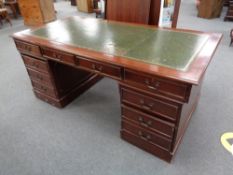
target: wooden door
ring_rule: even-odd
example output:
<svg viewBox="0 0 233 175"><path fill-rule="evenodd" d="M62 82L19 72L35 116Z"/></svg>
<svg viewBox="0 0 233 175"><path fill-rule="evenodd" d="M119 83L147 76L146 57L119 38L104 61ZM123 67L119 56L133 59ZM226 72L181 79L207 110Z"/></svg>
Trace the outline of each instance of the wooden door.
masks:
<svg viewBox="0 0 233 175"><path fill-rule="evenodd" d="M127 22L140 23L145 24L149 24L150 14L150 10L151 0L107 0L106 3L106 19L111 20Z"/></svg>

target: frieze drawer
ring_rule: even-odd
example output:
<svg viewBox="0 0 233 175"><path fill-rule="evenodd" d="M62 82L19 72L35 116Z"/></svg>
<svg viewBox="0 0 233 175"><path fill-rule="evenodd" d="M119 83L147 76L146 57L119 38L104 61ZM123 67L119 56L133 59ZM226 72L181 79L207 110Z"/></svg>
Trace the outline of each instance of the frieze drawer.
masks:
<svg viewBox="0 0 233 175"><path fill-rule="evenodd" d="M134 106L145 111L156 114L167 119L174 121L176 120L180 110L179 109L179 104L167 100L156 98L152 98L148 96L137 93L139 92L128 90L130 89L121 88L121 98L123 102Z"/></svg>
<svg viewBox="0 0 233 175"><path fill-rule="evenodd" d="M42 49L42 53L44 57L57 61L63 63L71 65L75 65L75 59L74 55L63 52L48 48L42 48L41 51Z"/></svg>
<svg viewBox="0 0 233 175"><path fill-rule="evenodd" d="M131 108L124 105L122 107L122 117L129 120L133 122L138 126L148 129L149 129L162 135L172 139L173 137L173 136L175 125L169 122L167 122L155 117L144 113L132 108Z"/></svg>
<svg viewBox="0 0 233 175"><path fill-rule="evenodd" d="M15 43L18 50L22 53L31 55L40 57L41 56L40 47L36 45L31 44L24 42L16 40L15 39Z"/></svg>
<svg viewBox="0 0 233 175"><path fill-rule="evenodd" d="M86 69L88 69L96 73L105 75L111 77L115 79L121 79L121 68L117 66L109 64L99 63L101 62L94 61L84 58L77 57L77 59L78 65Z"/></svg>
<svg viewBox="0 0 233 175"><path fill-rule="evenodd" d="M190 89L191 87L184 83L177 82L175 81L162 79L152 75L140 73L127 69L125 69L124 74L124 81L125 81L130 84L139 86L144 89L153 93L171 98L177 100L184 102L187 102L189 97Z"/></svg>
<svg viewBox="0 0 233 175"><path fill-rule="evenodd" d="M169 151L171 150L172 140L170 139L168 139L154 133L140 127L135 126L135 125L130 123L123 120L122 123L122 130L126 130L140 138L147 142L154 144L161 147L166 150Z"/></svg>
<svg viewBox="0 0 233 175"><path fill-rule="evenodd" d="M49 73L48 68L48 63L46 61L42 61L25 55L22 55L23 60L25 64L28 68L34 69L45 73Z"/></svg>

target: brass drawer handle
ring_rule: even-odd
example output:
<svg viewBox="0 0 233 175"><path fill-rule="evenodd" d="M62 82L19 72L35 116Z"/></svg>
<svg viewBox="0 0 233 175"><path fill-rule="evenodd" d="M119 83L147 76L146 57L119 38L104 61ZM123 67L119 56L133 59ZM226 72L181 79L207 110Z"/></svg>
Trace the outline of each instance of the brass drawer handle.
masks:
<svg viewBox="0 0 233 175"><path fill-rule="evenodd" d="M94 64L92 64L92 69L96 70L94 69L96 69L96 65Z"/></svg>
<svg viewBox="0 0 233 175"><path fill-rule="evenodd" d="M157 90L160 86L160 82L157 81L155 82L153 87Z"/></svg>
<svg viewBox="0 0 233 175"><path fill-rule="evenodd" d="M150 85L146 86L150 89L157 90L158 88Z"/></svg>
<svg viewBox="0 0 233 175"><path fill-rule="evenodd" d="M59 60L59 61L63 61L60 59L63 57L61 55L54 53L53 52L53 57Z"/></svg>
<svg viewBox="0 0 233 175"><path fill-rule="evenodd" d="M22 48L27 51L30 52L32 51L32 48L30 46L24 45Z"/></svg>
<svg viewBox="0 0 233 175"><path fill-rule="evenodd" d="M46 92L47 92L47 88L46 88L43 86L41 86L41 89Z"/></svg>
<svg viewBox="0 0 233 175"><path fill-rule="evenodd" d="M43 80L43 77L39 75L36 75L36 79L37 77L38 79Z"/></svg>
<svg viewBox="0 0 233 175"><path fill-rule="evenodd" d="M141 131L139 131L138 134L139 135L141 139L148 141L152 140L151 139L151 135L149 134L145 134Z"/></svg>
<svg viewBox="0 0 233 175"><path fill-rule="evenodd" d="M32 66L33 66L37 68L39 68L39 64L34 62L33 61Z"/></svg>
<svg viewBox="0 0 233 175"><path fill-rule="evenodd" d="M98 71L102 72L103 68L104 67L100 66L96 69L98 69Z"/></svg>
<svg viewBox="0 0 233 175"><path fill-rule="evenodd" d="M152 110L153 106L154 108L154 103L153 102L148 104L147 105L143 99L140 100L141 107L147 110Z"/></svg>
<svg viewBox="0 0 233 175"><path fill-rule="evenodd" d="M98 72L102 72L103 68L102 66L97 66L96 64L92 64L92 69Z"/></svg>
<svg viewBox="0 0 233 175"><path fill-rule="evenodd" d="M145 127L148 127L152 125L152 121L150 120L147 121L147 122L143 119L144 118L140 116L138 119L138 121L141 123L139 124Z"/></svg>
<svg viewBox="0 0 233 175"><path fill-rule="evenodd" d="M150 80L149 79L145 79L145 83L146 85L150 85Z"/></svg>
<svg viewBox="0 0 233 175"><path fill-rule="evenodd" d="M157 82L153 83L148 79L145 79L145 83L146 85L149 89L158 90L158 89L160 86L160 82L156 81Z"/></svg>

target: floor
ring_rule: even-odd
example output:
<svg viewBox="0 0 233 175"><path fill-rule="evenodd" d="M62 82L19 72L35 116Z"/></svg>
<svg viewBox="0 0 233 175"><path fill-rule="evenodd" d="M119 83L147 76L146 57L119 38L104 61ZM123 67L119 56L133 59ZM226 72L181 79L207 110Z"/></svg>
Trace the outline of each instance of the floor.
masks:
<svg viewBox="0 0 233 175"><path fill-rule="evenodd" d="M218 32L223 33L224 37L207 71L198 108L193 116L182 143L173 162L169 164L155 157L120 139L119 135L120 125L120 112L118 88L116 82L108 79L103 80L79 98L62 110L51 106L35 98L31 89L31 85L22 61L10 36L14 32L27 28L22 23L22 19L14 20L11 28L6 23L0 31L0 175L100 175L106 174L121 175L193 175L208 175L212 174L223 175L232 175L233 169L233 156L224 149L220 142L221 135L225 132L233 132L233 65L233 47L229 47L230 40L229 31L233 26L233 22L223 22L223 18L210 20L201 19L196 17L196 10L193 0L186 0L182 2L178 27L211 32ZM95 16L78 13L75 7L71 8L68 2L60 1L55 3L58 18L63 18L72 15ZM226 10L224 9L223 16Z"/></svg>

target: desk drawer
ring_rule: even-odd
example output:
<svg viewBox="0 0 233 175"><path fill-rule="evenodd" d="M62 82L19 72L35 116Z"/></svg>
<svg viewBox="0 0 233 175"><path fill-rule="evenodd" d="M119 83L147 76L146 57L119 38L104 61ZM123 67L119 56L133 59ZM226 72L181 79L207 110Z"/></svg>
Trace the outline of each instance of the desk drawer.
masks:
<svg viewBox="0 0 233 175"><path fill-rule="evenodd" d="M106 64L90 60L83 58L78 58L79 62L78 60L79 67L80 66L84 68L88 69L95 72L96 73L102 74L113 78L116 79L121 79L121 68L117 66L109 64Z"/></svg>
<svg viewBox="0 0 233 175"><path fill-rule="evenodd" d="M44 61L39 60L28 56L23 55L22 57L24 62L26 66L32 69L34 69L45 73L49 73L48 69L48 65L47 65L48 63Z"/></svg>
<svg viewBox="0 0 233 175"><path fill-rule="evenodd" d="M132 108L128 107L127 107L123 105L122 108L122 114L124 118L128 119L133 122L138 126L142 127L143 128L149 129L167 137L172 138L173 136L175 125L171 123L163 121L164 120L159 119L154 116L149 115L141 112Z"/></svg>
<svg viewBox="0 0 233 175"><path fill-rule="evenodd" d="M35 56L39 56L40 58L41 54L40 50L39 46L38 46L31 44L16 40L15 42L16 46L20 52L27 54L29 54Z"/></svg>
<svg viewBox="0 0 233 175"><path fill-rule="evenodd" d="M43 85L35 81L32 81L32 84L35 89L40 91L41 93L45 94L54 98L57 98L58 96L56 92L53 88Z"/></svg>
<svg viewBox="0 0 233 175"><path fill-rule="evenodd" d="M138 127L130 123L123 120L122 123L122 130L124 130L128 131L133 134L140 138L146 142L148 142L159 146L163 148L168 151L170 151L171 150L172 140L168 139L156 134L149 131L140 127Z"/></svg>
<svg viewBox="0 0 233 175"><path fill-rule="evenodd" d="M48 48L41 48L43 56L47 58L49 58L56 61L71 65L75 65L75 61L74 57L75 59L74 55L66 53L56 50Z"/></svg>
<svg viewBox="0 0 233 175"><path fill-rule="evenodd" d="M141 86L139 87L142 88L151 92L154 93L168 97L174 99L185 102L189 100L188 99L190 91L190 87L186 84L168 80L165 80L161 78L156 77L151 75L135 72L131 70L126 69L124 73L124 80L130 84L137 86Z"/></svg>
<svg viewBox="0 0 233 175"><path fill-rule="evenodd" d="M175 121L177 117L179 114L179 105L173 102L167 100L163 100L156 98L152 98L141 94L135 91L130 91L132 90L122 88L121 91L121 97L122 101L129 104L139 108L148 112L151 112L168 119Z"/></svg>
<svg viewBox="0 0 233 175"><path fill-rule="evenodd" d="M130 132L129 132L125 130L121 130L121 138L134 145L156 156L168 162L170 162L172 158L173 154L169 152L172 152L172 150L170 151L168 151L161 147L146 141L135 135Z"/></svg>
<svg viewBox="0 0 233 175"><path fill-rule="evenodd" d="M34 70L30 69L27 68L28 73L31 79L35 81L40 82L42 84L53 87L53 84L51 79L50 76L47 75Z"/></svg>

